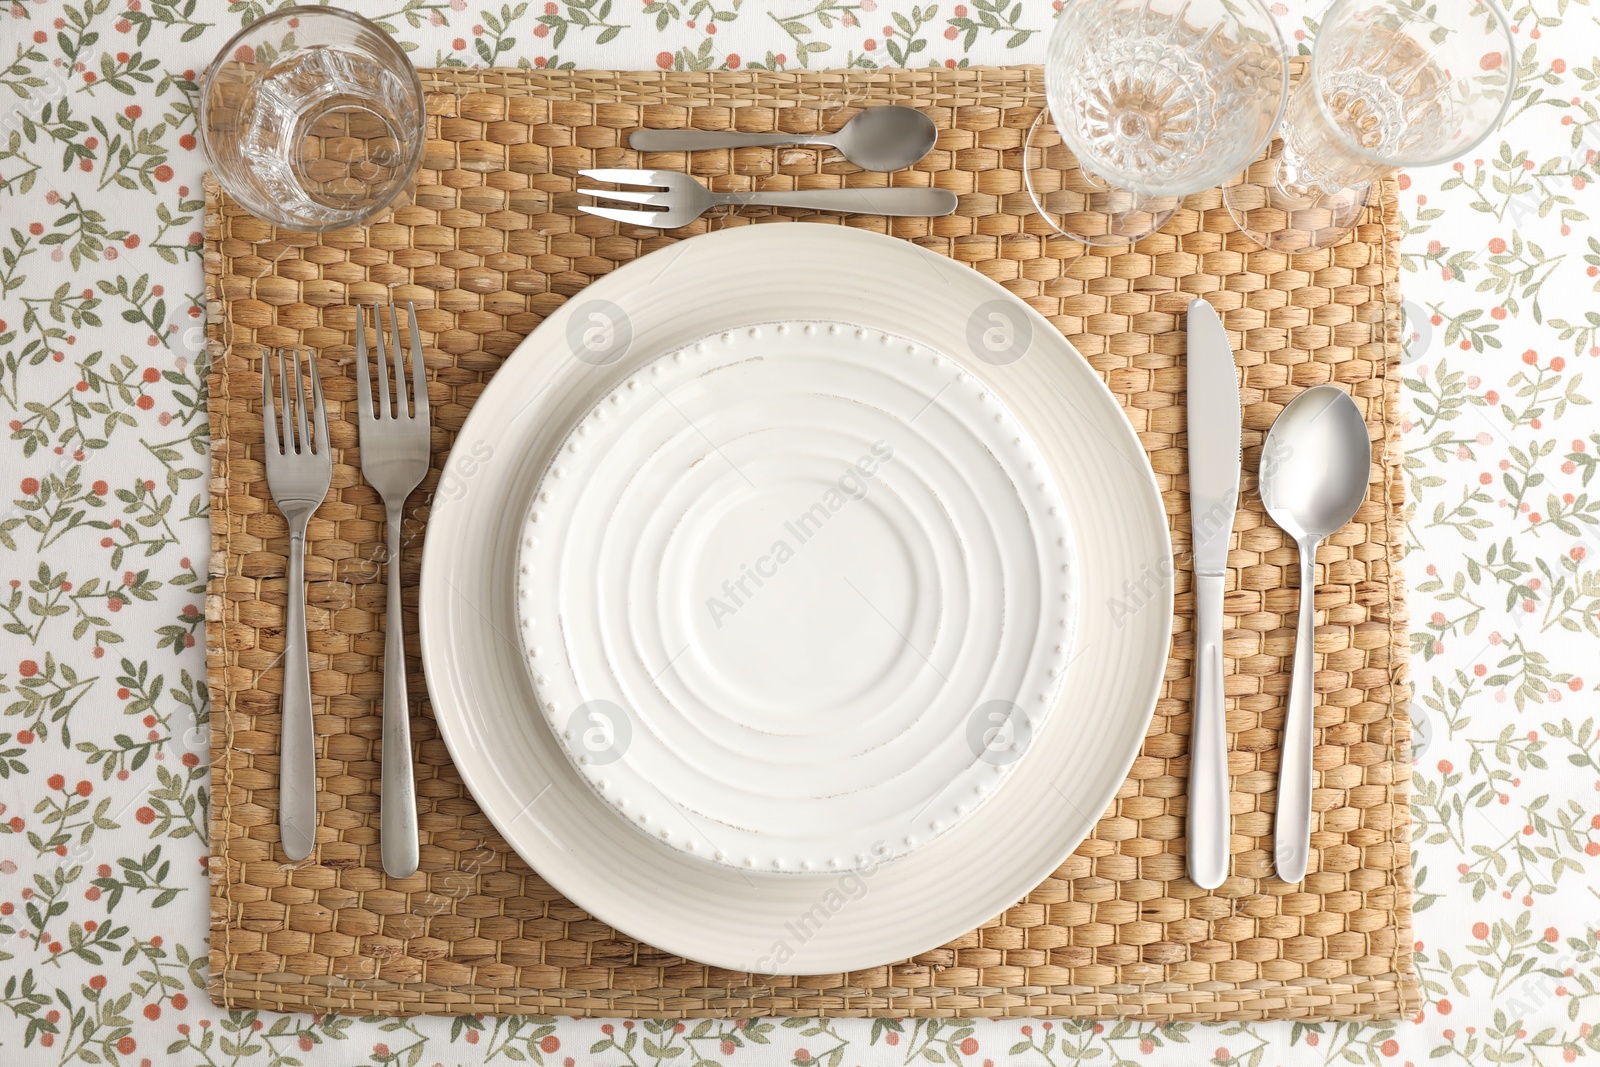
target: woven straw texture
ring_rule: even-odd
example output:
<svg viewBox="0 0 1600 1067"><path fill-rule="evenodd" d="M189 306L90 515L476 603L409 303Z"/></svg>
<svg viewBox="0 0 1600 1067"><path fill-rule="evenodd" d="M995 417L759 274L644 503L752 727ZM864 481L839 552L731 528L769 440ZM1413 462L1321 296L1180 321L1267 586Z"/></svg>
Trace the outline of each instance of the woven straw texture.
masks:
<svg viewBox="0 0 1600 1067"><path fill-rule="evenodd" d="M416 202L371 229L318 236L277 231L245 214L208 181L206 264L214 453L207 643L214 706L211 995L225 1007L372 1013L534 1012L588 1015L1103 1016L1191 1020L1393 1017L1413 1010L1405 611L1399 570L1402 494L1398 423L1397 220L1390 183L1354 238L1331 251L1288 257L1250 247L1211 193L1191 198L1162 232L1130 250L1094 251L1055 235L1032 213L1021 175L1021 144L1043 100L1039 70L707 74L425 70L430 137ZM616 265L709 228L812 218L790 211L714 215L671 235L617 226L572 210L578 168L640 165L625 136L635 126L804 131L835 127L861 106L893 102L922 107L942 129L938 148L911 172L863 175L829 152L760 149L697 154L692 169L725 189L937 184L962 194L959 213L943 219L848 219L946 254L1002 283L1055 323L1108 383L1141 436L1162 488L1177 554L1175 639L1161 699L1133 773L1091 835L1043 886L983 928L912 960L845 975L778 979L716 970L641 945L556 895L497 835L457 776L431 717L416 648L415 572L406 578L422 834L422 870L403 881L383 875L377 847L383 588L383 506L359 475L351 361L356 302L416 301L431 380L434 472L412 499L405 534L419 546L437 473L468 410L505 357L551 310ZM1192 683L1182 313L1193 295L1213 300L1235 338L1243 374L1245 479L1226 605L1234 876L1210 894L1184 877L1185 791ZM1271 873L1272 810L1298 594L1295 548L1264 515L1254 489L1261 442L1275 415L1302 388L1331 381L1352 392L1376 442L1370 493L1358 516L1318 554L1316 812L1309 877L1291 887ZM307 569L320 796L318 846L310 861L288 865L277 848L277 744L286 589L287 527L271 504L261 459L260 346L306 345L322 353L336 458L332 491L310 525ZM656 156L651 165L686 166L683 157Z"/></svg>

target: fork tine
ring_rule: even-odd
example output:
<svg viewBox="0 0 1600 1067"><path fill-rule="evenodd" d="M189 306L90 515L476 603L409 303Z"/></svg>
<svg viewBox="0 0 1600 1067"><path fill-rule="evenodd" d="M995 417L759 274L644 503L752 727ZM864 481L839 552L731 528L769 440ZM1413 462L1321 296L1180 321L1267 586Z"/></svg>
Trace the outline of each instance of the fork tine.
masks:
<svg viewBox="0 0 1600 1067"><path fill-rule="evenodd" d="M292 408L289 383L283 348L277 348L277 358L281 408L280 412L283 452L287 454L295 453L295 440L292 421Z"/></svg>
<svg viewBox="0 0 1600 1067"><path fill-rule="evenodd" d="M616 222L659 228L663 228L667 212L637 211L605 208L586 205L579 205L580 211Z"/></svg>
<svg viewBox="0 0 1600 1067"><path fill-rule="evenodd" d="M377 418L390 418L390 394L384 337L385 329L383 321L383 304L374 304L376 353L375 357L376 367L374 383L378 393Z"/></svg>
<svg viewBox="0 0 1600 1067"><path fill-rule="evenodd" d="M317 360L309 353L307 361L312 385L312 396L315 438L313 451L320 456L328 455L330 450L325 401L322 389Z"/></svg>
<svg viewBox="0 0 1600 1067"><path fill-rule="evenodd" d="M399 324L397 305L391 301L389 308L393 344L391 350L395 383L396 417L404 419L410 416L408 391L405 373L405 347L402 340Z"/></svg>
<svg viewBox="0 0 1600 1067"><path fill-rule="evenodd" d="M269 455L281 455L277 424L277 416L273 399L271 360L271 350L262 347L262 396L264 429L266 445Z"/></svg>
<svg viewBox="0 0 1600 1067"><path fill-rule="evenodd" d="M295 393L296 424L298 433L296 450L301 453L309 452L308 435L308 426L305 389L302 375L301 350L296 346L290 350L293 357L293 381Z"/></svg>
<svg viewBox="0 0 1600 1067"><path fill-rule="evenodd" d="M423 352L418 331L418 323L414 302L408 302L409 323L412 365L413 404L416 417L426 420L429 415L429 404Z"/></svg>
<svg viewBox="0 0 1600 1067"><path fill-rule="evenodd" d="M634 169L603 169L580 169L579 175L596 181L619 184L650 185L666 187L670 184L663 176L669 172Z"/></svg>
<svg viewBox="0 0 1600 1067"><path fill-rule="evenodd" d="M364 325L364 309L357 303L356 355L359 361L358 386L358 400L361 418L370 418L374 416L373 400L370 383L371 370Z"/></svg>
<svg viewBox="0 0 1600 1067"><path fill-rule="evenodd" d="M627 190L606 190L585 188L576 190L579 194L617 201L656 206L667 206L666 202L671 194L666 192L642 192Z"/></svg>

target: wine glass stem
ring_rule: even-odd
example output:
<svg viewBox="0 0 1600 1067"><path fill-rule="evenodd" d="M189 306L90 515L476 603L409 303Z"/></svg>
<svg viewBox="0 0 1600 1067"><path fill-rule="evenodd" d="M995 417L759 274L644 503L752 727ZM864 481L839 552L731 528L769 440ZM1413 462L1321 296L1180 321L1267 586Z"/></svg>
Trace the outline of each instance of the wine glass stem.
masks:
<svg viewBox="0 0 1600 1067"><path fill-rule="evenodd" d="M1371 181L1366 176L1345 178L1337 175L1325 174L1314 176L1308 175L1302 160L1293 154L1287 144L1277 163L1273 176L1274 187L1283 197L1291 201L1310 202L1326 197L1358 196L1369 188Z"/></svg>
<svg viewBox="0 0 1600 1067"><path fill-rule="evenodd" d="M1343 193L1360 194L1386 169L1354 152L1326 115L1316 97L1314 85L1303 83L1292 95L1281 127L1282 145L1274 175L1274 183L1281 194L1293 200L1309 201L1325 196L1338 196Z"/></svg>
<svg viewBox="0 0 1600 1067"><path fill-rule="evenodd" d="M1294 151L1286 141L1273 173L1273 182L1276 189L1282 196L1291 201L1311 201L1319 194L1319 186L1307 178L1303 157Z"/></svg>

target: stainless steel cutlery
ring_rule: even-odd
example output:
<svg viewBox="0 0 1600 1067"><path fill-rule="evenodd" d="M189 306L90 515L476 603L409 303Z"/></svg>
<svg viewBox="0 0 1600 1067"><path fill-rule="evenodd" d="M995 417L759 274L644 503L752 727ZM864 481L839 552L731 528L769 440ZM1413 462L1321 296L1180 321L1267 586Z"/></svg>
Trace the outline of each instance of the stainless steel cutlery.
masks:
<svg viewBox="0 0 1600 1067"><path fill-rule="evenodd" d="M1367 492L1372 450L1364 419L1352 398L1336 385L1310 387L1295 397L1276 418L1263 448L1259 482L1262 501L1271 519L1296 541L1300 559L1300 593L1294 658L1282 737L1274 845L1275 864L1280 877L1289 883L1303 880L1308 866L1312 792L1311 783L1315 697L1314 676L1316 550L1321 541L1353 519Z"/></svg>
<svg viewBox="0 0 1600 1067"><path fill-rule="evenodd" d="M418 824L405 659L402 602L402 513L406 500L427 473L430 460L430 417L423 356L414 305L408 305L410 371L408 376L398 310L392 303L387 307L391 340L386 364L384 307L376 306L376 374L370 370L363 311L358 308L356 340L361 463L363 475L384 501L387 518L387 600L386 604L381 785L381 847L384 869L390 876L405 877L416 871L419 860Z"/></svg>
<svg viewBox="0 0 1600 1067"><path fill-rule="evenodd" d="M362 474L383 499L387 516L388 578L384 672L381 807L381 848L385 872L397 878L414 873L420 858L402 616L401 519L405 501L426 474L430 460L430 419L423 357L414 307L408 305L409 346L402 335L398 308L387 306L390 343L385 343L384 307L376 307L376 375L369 360L364 313L358 309L356 342ZM315 844L317 786L307 642L304 566L307 523L328 493L333 476L324 397L316 360L307 354L304 374L310 381L309 413L299 350L276 349L281 402L274 402L272 354L263 352L262 379L266 474L273 499L289 525L290 539L280 766L280 830L285 855L293 861L306 858Z"/></svg>
<svg viewBox="0 0 1600 1067"><path fill-rule="evenodd" d="M1190 877L1200 888L1215 889L1227 879L1231 830L1222 643L1223 604L1230 539L1239 494L1242 417L1237 371L1227 335L1214 308L1202 299L1189 303L1187 382L1189 478L1195 601L1194 701L1189 792L1187 863ZM1304 390L1285 407L1270 430L1262 451L1259 479L1260 496L1269 516L1295 540L1300 556L1301 588L1291 680L1282 736L1274 850L1276 872L1285 882L1301 882L1308 868L1312 791L1315 555L1318 543L1351 520L1366 495L1371 461L1370 441L1364 419L1351 397L1336 386L1323 385Z"/></svg>
<svg viewBox="0 0 1600 1067"><path fill-rule="evenodd" d="M629 147L642 152L676 152L768 146L824 146L836 149L850 162L868 171L889 172L914 165L932 151L939 133L933 121L916 109L900 106L877 106L864 109L835 133L798 134L684 130L637 130L630 136Z"/></svg>
<svg viewBox="0 0 1600 1067"><path fill-rule="evenodd" d="M953 213L957 205L957 195L945 189L913 188L801 190L715 193L687 173L665 170L591 169L578 172L590 181L647 187L651 190L582 188L579 194L638 206L633 209L580 205L583 212L626 224L672 229L683 226L718 206L769 206L892 216L938 216Z"/></svg>
<svg viewBox="0 0 1600 1067"><path fill-rule="evenodd" d="M578 193L635 207L580 205L581 211L617 222L663 229L683 227L715 207L765 206L888 216L939 216L953 213L959 200L949 190L903 187L876 189L779 190L726 193L713 191L687 173L668 170L591 169L579 172L585 179L618 185L647 187L651 190L580 188ZM874 106L861 111L835 133L772 134L687 130L634 130L629 145L637 152L687 151L789 145L833 147L864 170L887 172L909 167L925 157L938 141L938 128L931 119L916 109L900 106Z"/></svg>
<svg viewBox="0 0 1600 1067"><path fill-rule="evenodd" d="M273 401L271 356L263 350L262 378L266 476L273 499L288 524L290 536L287 613L285 628L284 677L281 713L279 825L284 854L291 860L301 860L312 852L316 826L316 784L313 719L308 658L304 561L308 520L325 499L332 479L332 456L328 435L325 404L316 359L307 353L306 370L311 382L310 418L299 349L276 349L281 406Z"/></svg>
<svg viewBox="0 0 1600 1067"><path fill-rule="evenodd" d="M1225 330L1213 306L1199 298L1188 305L1187 391L1189 479L1195 606L1192 731L1188 824L1188 868L1191 879L1202 888L1215 889L1227 878L1229 864L1230 818L1223 652L1223 606L1231 535L1239 494L1242 426L1242 412L1233 351Z"/></svg>

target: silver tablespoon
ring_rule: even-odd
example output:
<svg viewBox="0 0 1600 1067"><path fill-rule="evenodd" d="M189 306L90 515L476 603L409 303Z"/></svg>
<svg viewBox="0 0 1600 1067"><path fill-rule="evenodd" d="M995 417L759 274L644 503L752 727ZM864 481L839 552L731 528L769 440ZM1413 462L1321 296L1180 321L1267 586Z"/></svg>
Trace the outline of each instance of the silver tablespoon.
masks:
<svg viewBox="0 0 1600 1067"><path fill-rule="evenodd" d="M1263 446L1259 483L1261 499L1271 519L1294 539L1299 549L1301 576L1295 651L1282 741L1275 829L1275 867L1283 881L1295 884L1304 878L1308 862L1311 815L1311 781L1315 696L1313 675L1316 571L1316 550L1321 541L1350 521L1366 496L1370 479L1371 449L1367 426L1355 402L1340 387L1324 385L1307 389L1292 400L1277 417Z"/></svg>
<svg viewBox="0 0 1600 1067"><path fill-rule="evenodd" d="M848 161L868 171L889 172L909 167L924 158L933 148L939 132L931 119L913 108L898 106L878 106L864 109L835 133L801 134L780 133L766 134L717 131L640 129L632 132L628 144L637 151L692 151L746 147L799 145L830 146L841 152Z"/></svg>

